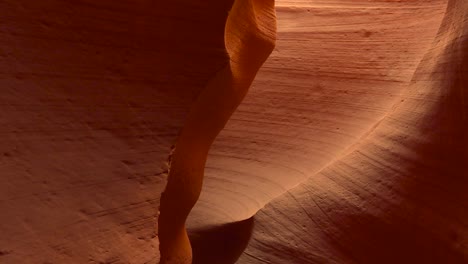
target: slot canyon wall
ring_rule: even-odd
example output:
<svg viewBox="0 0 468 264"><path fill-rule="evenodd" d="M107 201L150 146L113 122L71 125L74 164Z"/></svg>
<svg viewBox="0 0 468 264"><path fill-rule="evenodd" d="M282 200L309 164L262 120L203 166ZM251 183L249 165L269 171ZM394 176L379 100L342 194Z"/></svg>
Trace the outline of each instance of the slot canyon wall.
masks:
<svg viewBox="0 0 468 264"><path fill-rule="evenodd" d="M273 1L254 0L88 1L22 1L0 0L0 211L0 263L160 263L160 240L175 238L188 227L194 263L401 263L468 263L468 2L464 0L297 0L277 0L273 9ZM168 241L166 262L188 262L187 245ZM188 207L179 212L184 195L193 191ZM183 183L167 184L168 174ZM159 203L167 183L166 198L166 205ZM158 210L161 204L161 218L158 232Z"/></svg>

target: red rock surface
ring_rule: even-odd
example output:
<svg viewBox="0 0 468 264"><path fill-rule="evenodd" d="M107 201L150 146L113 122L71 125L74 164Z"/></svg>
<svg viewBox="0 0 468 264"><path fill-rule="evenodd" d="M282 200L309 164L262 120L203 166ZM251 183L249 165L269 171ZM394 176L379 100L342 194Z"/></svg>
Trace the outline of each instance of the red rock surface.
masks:
<svg viewBox="0 0 468 264"><path fill-rule="evenodd" d="M177 0L165 1L4 1L0 2L0 162L0 263L159 263L159 233L169 241L177 237L204 181L201 194L187 221L194 263L403 263L468 263L468 90L468 3L464 0L335 0L299 1L276 0L277 38L274 50L256 76L247 95L230 119L272 46L275 27L272 8L264 0L196 1ZM189 248L176 239L166 247L166 263L184 263L183 255ZM160 224L158 232L158 210L168 174L177 183L167 187L166 205L162 204ZM170 172L167 160L175 143ZM161 235L161 251L164 255L164 239Z"/></svg>

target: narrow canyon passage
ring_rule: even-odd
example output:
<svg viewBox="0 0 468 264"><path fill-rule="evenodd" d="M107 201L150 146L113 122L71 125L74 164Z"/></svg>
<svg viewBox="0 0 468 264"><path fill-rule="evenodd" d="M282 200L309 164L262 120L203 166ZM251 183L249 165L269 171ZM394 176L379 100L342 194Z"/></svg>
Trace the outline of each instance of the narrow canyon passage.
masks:
<svg viewBox="0 0 468 264"><path fill-rule="evenodd" d="M275 48L258 72L245 98L216 138L207 155L202 192L186 221L195 263L468 263L468 140L468 58L468 2L464 0L276 0L277 34ZM15 1L0 1L0 183L0 263L159 263L158 211L161 194L166 186L169 166L167 159L203 92L219 71L231 63L233 57L226 45L226 25L234 0L108 1L79 0ZM250 66L251 53L237 58ZM236 22L232 27L240 32L251 32ZM211 105L213 116L222 111L215 105ZM242 0L258 4L260 0ZM257 22L265 22L254 13Z"/></svg>

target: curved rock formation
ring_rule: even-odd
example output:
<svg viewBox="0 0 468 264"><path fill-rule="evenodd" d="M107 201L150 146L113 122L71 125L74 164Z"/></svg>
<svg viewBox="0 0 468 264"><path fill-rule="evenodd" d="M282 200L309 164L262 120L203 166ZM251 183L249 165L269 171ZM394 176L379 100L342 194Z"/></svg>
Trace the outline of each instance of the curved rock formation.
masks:
<svg viewBox="0 0 468 264"><path fill-rule="evenodd" d="M229 57L229 63L215 74L209 81L207 86L202 92L192 107L181 134L178 139L172 156L167 185L161 199L159 222L159 236L161 256L161 263L192 263L192 252L185 228L186 218L199 197L202 187L205 165L209 149L215 138L222 129L246 94L257 72L263 63L268 57L273 49L276 36L276 20L273 0L262 1L248 0L235 0L227 19L225 33L225 44L227 53Z"/></svg>
<svg viewBox="0 0 468 264"><path fill-rule="evenodd" d="M274 200L258 213L252 241L242 257L240 263L460 263L468 262L468 195L466 191L468 186L468 121L466 100L468 92L468 2L451 0L438 33L432 46L419 65L409 86L390 112L342 157L311 177L305 182Z"/></svg>
<svg viewBox="0 0 468 264"><path fill-rule="evenodd" d="M337 159L390 111L408 85L419 62L430 46L440 25L446 5L444 1L415 1L403 4L390 1L376 1L371 4L367 1L327 1L327 3L304 1L293 3L299 7L284 6L278 1L278 36L277 47L258 75L248 95L215 142L208 158L203 192L189 219L189 226L196 228L207 225L214 225L248 218L272 199L313 175L325 166Z"/></svg>
<svg viewBox="0 0 468 264"><path fill-rule="evenodd" d="M5 1L0 2L0 131L4 136L0 148L0 234L0 263L160 263L185 263L193 256L193 263L468 263L468 166L468 107L466 102L468 82L468 3L464 0L355 0L276 0L278 34L275 48L257 75L257 71L271 52L275 27L272 1L255 0L207 1L88 1ZM166 159L175 143L169 171ZM229 118L253 82L247 95L227 123ZM188 217L188 213L200 194L199 200ZM157 209L161 211L158 227ZM189 243L184 226L188 226Z"/></svg>

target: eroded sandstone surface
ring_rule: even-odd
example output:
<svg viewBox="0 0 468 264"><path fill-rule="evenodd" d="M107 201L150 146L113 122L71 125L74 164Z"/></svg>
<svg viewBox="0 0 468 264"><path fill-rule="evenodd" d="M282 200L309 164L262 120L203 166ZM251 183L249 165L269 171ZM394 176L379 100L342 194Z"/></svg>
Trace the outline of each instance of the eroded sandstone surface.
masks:
<svg viewBox="0 0 468 264"><path fill-rule="evenodd" d="M90 1L22 1L0 0L0 209L0 263L160 263L190 263L199 263L468 263L468 2L464 0L381 0L275 1L252 0ZM164 248L165 231L167 259L160 259ZM166 187L166 203L161 204L161 195ZM168 174L175 183L168 185Z"/></svg>

